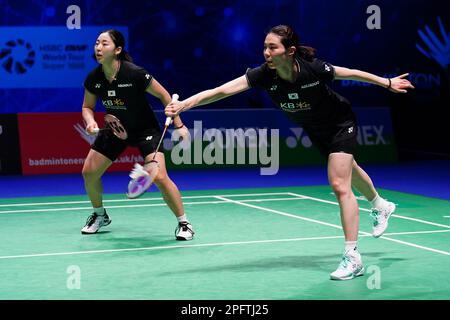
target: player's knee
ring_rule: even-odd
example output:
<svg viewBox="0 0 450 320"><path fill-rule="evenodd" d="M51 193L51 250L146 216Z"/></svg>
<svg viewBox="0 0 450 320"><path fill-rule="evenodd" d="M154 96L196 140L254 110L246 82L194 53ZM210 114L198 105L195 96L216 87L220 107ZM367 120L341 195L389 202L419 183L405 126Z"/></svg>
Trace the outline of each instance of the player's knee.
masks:
<svg viewBox="0 0 450 320"><path fill-rule="evenodd" d="M83 167L82 172L83 179L86 181L90 181L98 179L101 177L101 173L88 167Z"/></svg>
<svg viewBox="0 0 450 320"><path fill-rule="evenodd" d="M351 191L350 188L347 183L346 183L341 179L332 179L330 182L330 186L331 186L333 191L337 197L345 196L349 194L350 194Z"/></svg>
<svg viewBox="0 0 450 320"><path fill-rule="evenodd" d="M163 185L167 184L170 180L170 179L166 173L160 172L155 176L154 182L157 186L162 185Z"/></svg>

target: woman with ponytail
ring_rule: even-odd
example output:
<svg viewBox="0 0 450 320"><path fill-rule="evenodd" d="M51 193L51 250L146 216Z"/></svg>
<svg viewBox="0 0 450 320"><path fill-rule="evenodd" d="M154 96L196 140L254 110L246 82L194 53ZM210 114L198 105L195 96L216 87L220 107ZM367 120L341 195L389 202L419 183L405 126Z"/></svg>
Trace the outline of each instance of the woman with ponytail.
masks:
<svg viewBox="0 0 450 320"><path fill-rule="evenodd" d="M86 190L92 204L94 212L88 217L86 224L81 230L82 234L94 234L102 227L110 224L111 220L103 207L102 194L103 190L101 178L107 169L128 146L138 147L147 164L152 160L161 136L161 128L153 111L146 98L146 92L158 98L165 107L171 100L169 93L153 76L144 69L134 64L131 57L125 50L125 39L119 31L113 29L102 32L97 39L95 45L95 57L99 65L87 77L84 83L85 88L82 115L85 122L87 133L93 135L99 130L94 117L94 110L97 99L101 100L106 109L106 113L112 114L120 120L129 136L126 140L119 139L111 131L100 131L87 156L82 171ZM167 174L163 152L157 152L155 158L159 165L159 170L154 181L161 192L165 201L178 220L175 232L176 240L191 240L194 234L192 227L185 214L179 190ZM174 116L174 125L180 136L185 137L188 133L179 116Z"/></svg>
<svg viewBox="0 0 450 320"><path fill-rule="evenodd" d="M373 230L373 237L380 237L388 226L388 220L395 209L395 204L384 199L378 194L369 176L357 163L353 157L357 142L357 122L349 102L330 88L327 84L333 80L349 79L378 85L396 93L406 93L407 89L414 88L408 80L404 79L408 73L391 79L386 79L363 71L334 66L315 57L316 50L310 47L300 45L299 38L293 29L285 24L271 28L265 37L263 54L266 62L257 68L248 69L246 74L216 88L200 92L182 101L170 103L165 110L167 116L175 116L198 105L205 105L247 90L251 88L259 88L266 91L277 106L295 123L303 127L313 142L327 160L329 182L340 205L341 220L345 237L345 247L342 260L337 269L330 274L330 278L336 280L347 280L364 274L364 268L357 247L357 241L359 226L359 213L357 201L352 191L352 185L372 204Z"/></svg>

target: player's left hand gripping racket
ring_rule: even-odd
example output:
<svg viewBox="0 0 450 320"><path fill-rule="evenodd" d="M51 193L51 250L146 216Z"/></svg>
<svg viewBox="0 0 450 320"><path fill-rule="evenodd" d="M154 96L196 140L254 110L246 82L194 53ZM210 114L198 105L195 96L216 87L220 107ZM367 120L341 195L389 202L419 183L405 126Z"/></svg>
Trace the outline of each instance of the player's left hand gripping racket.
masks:
<svg viewBox="0 0 450 320"><path fill-rule="evenodd" d="M155 159L168 127L172 121L172 117L167 117L165 123L164 129L157 147L153 157L151 161L147 163L143 166L137 163L135 163L134 167L129 175L131 179L128 185L128 189L126 194L128 198L132 199L137 198L147 191L152 184L159 171L159 164ZM177 94L172 94L172 102L177 101L179 97Z"/></svg>

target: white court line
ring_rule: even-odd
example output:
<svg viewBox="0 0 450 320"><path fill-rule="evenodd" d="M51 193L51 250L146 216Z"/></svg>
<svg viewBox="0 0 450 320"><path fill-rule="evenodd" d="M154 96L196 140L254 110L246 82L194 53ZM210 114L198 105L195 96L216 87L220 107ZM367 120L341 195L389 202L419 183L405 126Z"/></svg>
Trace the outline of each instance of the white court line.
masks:
<svg viewBox="0 0 450 320"><path fill-rule="evenodd" d="M281 242L300 241L317 240L334 239L343 238L343 236L327 236L323 237L318 237L298 238L284 239L262 240L231 242L214 243L200 244L182 245L164 246L148 247L134 248L116 249L98 250L86 251L64 252L53 253L31 254L22 255L0 256L0 259L7 259L24 258L39 257L56 256L71 255L90 254L99 253L122 252L134 251L155 250L167 249L184 248L208 247L213 246L237 245L248 244L273 243Z"/></svg>
<svg viewBox="0 0 450 320"><path fill-rule="evenodd" d="M296 197L300 199L308 199L329 204L338 205L337 202L322 199L299 194L290 192L277 192L275 193L233 194L223 195L215 195L187 196L181 198L183 199L199 199L204 198L227 197L231 196L235 197L242 196L240 197L275 195L288 195ZM60 208L56 209L14 210L0 211L0 214L5 213L25 213L36 212L59 211L82 210L90 210L90 207L79 207L77 208ZM12 204L8 205L6 204L0 205L0 207L21 206L44 205L57 205L66 204L91 203L88 201L71 201L67 202L57 202L17 204ZM431 222L420 219L393 214L392 217L395 217L403 219L445 228L450 228L450 226ZM146 201L163 200L162 198L143 198L139 199L126 199L104 200L105 203L114 202ZM156 205L136 205L114 206L104 207L107 208L121 208L119 207L127 208L142 207L163 206L166 204L158 204ZM188 204L216 204L221 202L209 201L209 202L185 203ZM371 209L360 208L361 211L371 212ZM284 198L287 200L292 200L289 198ZM450 216L444 216L445 218L449 218ZM269 200L273 202L277 200ZM259 201L258 199L254 199Z"/></svg>
<svg viewBox="0 0 450 320"><path fill-rule="evenodd" d="M191 196L182 197L182 199L194 199L209 198L233 196L234 197L264 196L269 195L288 195L302 199L309 199L314 201L337 205L337 202L322 199L299 194L290 192L278 192L274 193L235 194L221 195L213 195ZM77 208L68 208L46 209L15 210L0 211L0 214L5 213L19 213L42 212L60 211L83 210L92 210L92 207L79 207ZM439 227L450 228L449 225L440 224L419 219L394 214L391 216L403 219L431 225ZM53 205L67 204L84 203L91 203L88 201L74 201L70 202L56 202L23 204L23 206L37 205L46 205L44 204ZM142 198L140 199L105 200L104 203L113 202L145 201L164 200L161 198ZM165 204L155 204L157 205L148 204L146 205L135 205L113 206L105 206L106 209L111 208L129 208L142 207L165 206ZM189 202L184 204L217 204L222 202L208 201L206 202ZM22 206L21 204L14 204L10 205L0 205L0 207L5 206ZM371 212L371 209L360 208L361 211ZM293 200L289 198L285 198L288 200ZM268 200L272 202L277 200ZM450 216L443 216L447 218ZM259 199L254 199L259 201ZM244 200L249 202L249 200Z"/></svg>
<svg viewBox="0 0 450 320"><path fill-rule="evenodd" d="M0 259L8 259L25 258L42 257L55 256L72 255L91 254L100 253L123 252L136 251L155 250L172 249L176 248L207 247L215 246L236 245L250 244L271 243L301 241L336 239L344 238L344 236L326 236L324 237L291 238L285 239L259 240L248 241L232 242L213 243L189 245L160 246L152 247L131 248L100 250L82 251L68 252L50 253L32 254L18 255L4 256L0 256ZM434 231L427 231L407 232L391 233L385 235L402 235L415 233L427 233L450 232L450 230L438 230ZM370 234L364 234L360 237L370 237Z"/></svg>
<svg viewBox="0 0 450 320"><path fill-rule="evenodd" d="M430 231L419 231L405 232L389 233L385 233L384 236L398 235L402 235L419 234L423 234L440 233L445 233L450 232L450 230L434 230Z"/></svg>
<svg viewBox="0 0 450 320"><path fill-rule="evenodd" d="M90 204L90 201L70 201L60 202L54 201L56 202L43 202L31 203L17 204L19 203L11 204L0 204L0 207L4 207L27 206L50 205L80 204ZM162 196L157 198L150 198L128 199L117 199L103 200L104 203L121 202L145 201L163 200ZM223 196L231 196L236 197L240 196L242 197L257 196L280 195L288 195L288 192L280 192L276 193L265 193L243 194L236 194L220 195ZM200 196L183 196L182 199L197 199L208 198L212 198L216 195L202 195Z"/></svg>
<svg viewBox="0 0 450 320"><path fill-rule="evenodd" d="M395 214L392 214L391 217L395 217L407 220L409 220L422 223L440 227L449 228L450 228L450 226L448 225L440 224L432 222L427 221L420 219L408 217ZM308 199L316 201L330 204L337 205L339 206L338 202L330 201L321 199L300 194L289 192L289 195L301 197L303 199ZM360 208L361 211L371 212L371 210L370 209Z"/></svg>
<svg viewBox="0 0 450 320"><path fill-rule="evenodd" d="M329 226L332 227L342 229L342 227L334 224L326 223L325 222L300 216L287 213L280 211L254 205L234 200L229 199L222 197L217 197L218 199L225 200L237 204L273 213L298 219ZM414 247L425 250L450 256L450 252L443 251L428 247L417 245L413 243L403 241L391 238L385 236L381 236L380 238L391 241L403 244L409 246ZM359 231L360 234L365 235L370 235L370 233ZM327 202L332 203L331 201L324 200L320 202ZM305 198L311 198L306 196L305 196ZM318 199L321 200L323 199Z"/></svg>
<svg viewBox="0 0 450 320"><path fill-rule="evenodd" d="M343 229L340 226L328 223L313 219L298 216L287 213L281 213L283 212L246 204L244 203L256 200L263 203L264 199L256 199L237 201L224 198L227 196L244 196L267 195L285 195L287 194L298 198L299 199L308 199L329 204L338 205L338 203L331 201L298 194L290 192L284 192L282 193L271 193L249 194L232 194L220 196L209 195L205 196L189 196L192 198L217 198L223 201L197 202L187 203L185 204L213 204L227 202L235 203L279 214L316 223L330 226L336 228ZM92 208L86 208L83 207L79 208L44 209L30 210L4 211L0 211L0 213L27 212L53 211L76 210L89 210ZM382 238L407 245L442 254L449 255L448 252L409 243L394 239L391 239L384 236ZM441 227L450 228L450 226L430 222L419 219L412 218L396 215L391 215L401 218L414 221ZM146 205L115 206L106 207L109 208L143 207L152 206L165 206L165 204L150 204ZM361 210L370 212L372 210L361 208ZM361 231L359 233L363 235L371 235ZM275 199L269 199L269 201L279 201ZM286 198L290 200L292 198Z"/></svg>
<svg viewBox="0 0 450 320"><path fill-rule="evenodd" d="M92 210L92 207L70 207L68 208L58 208L36 209L14 210L10 210L0 211L0 214L23 213L42 212L72 211L75 210ZM105 206L106 209L127 208L152 207L163 207L167 206L166 203L161 203L159 204L145 204L127 205L109 206ZM304 200L298 197L293 198L288 198L258 199L240 200L243 202L261 202L284 201L293 201ZM199 201L195 202L183 202L184 205L210 204L228 203L225 201Z"/></svg>

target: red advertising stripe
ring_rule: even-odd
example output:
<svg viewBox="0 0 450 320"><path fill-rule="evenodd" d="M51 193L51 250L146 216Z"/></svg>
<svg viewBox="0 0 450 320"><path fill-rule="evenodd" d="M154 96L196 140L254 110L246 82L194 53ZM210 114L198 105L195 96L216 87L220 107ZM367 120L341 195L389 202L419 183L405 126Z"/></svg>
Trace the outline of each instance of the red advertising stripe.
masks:
<svg viewBox="0 0 450 320"><path fill-rule="evenodd" d="M24 175L36 174L67 173L81 173L84 161L89 151L93 138L84 133L84 123L80 113L22 113L18 114L18 119L20 143L22 170ZM133 148L128 148L111 167L109 171L129 171L135 162L143 160L138 150ZM104 113L99 112L95 114L100 127L103 126L103 119Z"/></svg>

